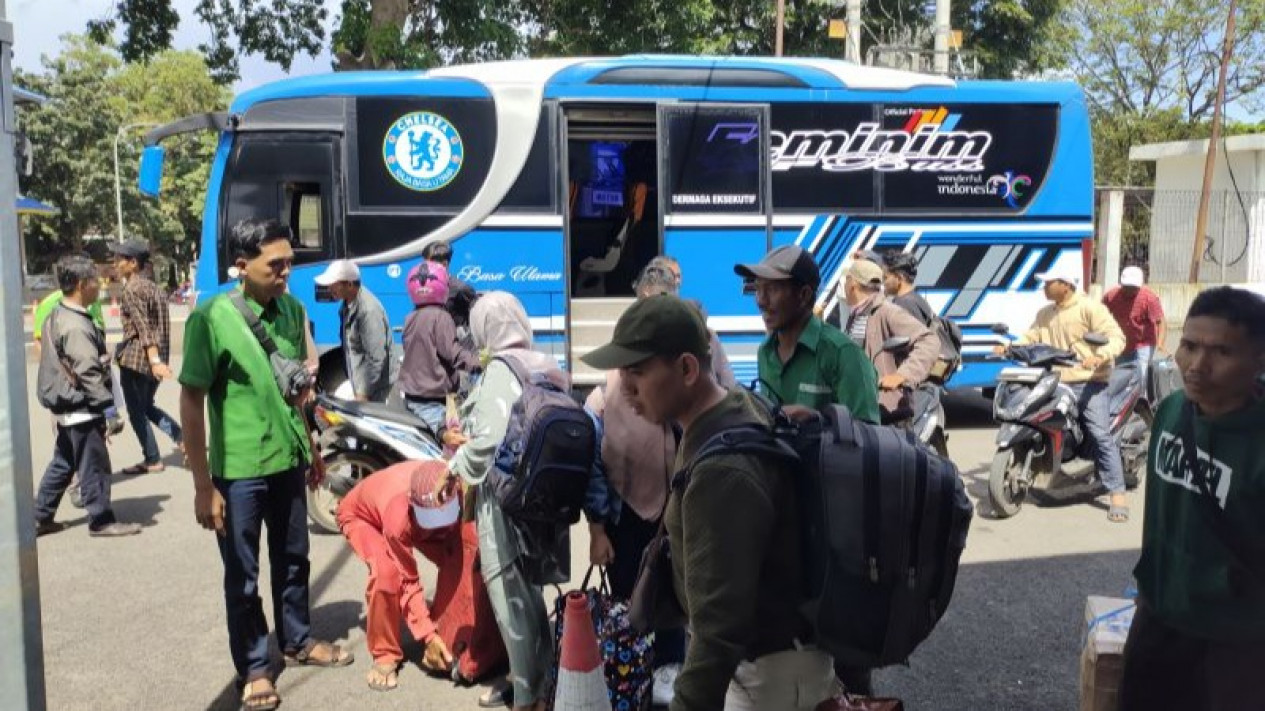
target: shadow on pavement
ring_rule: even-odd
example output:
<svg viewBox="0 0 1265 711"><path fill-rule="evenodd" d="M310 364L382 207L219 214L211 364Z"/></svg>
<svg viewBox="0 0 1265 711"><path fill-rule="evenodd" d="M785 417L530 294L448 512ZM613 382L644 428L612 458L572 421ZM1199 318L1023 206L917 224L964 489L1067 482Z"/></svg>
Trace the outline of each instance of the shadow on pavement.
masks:
<svg viewBox="0 0 1265 711"><path fill-rule="evenodd" d="M1131 571L1138 558L1138 551L1115 551L1102 553L962 565L951 606L939 626L911 659L908 667L890 667L875 674L875 694L902 698L908 711L986 709L991 711L1077 708L1078 701L1079 658L1087 595L1120 596L1132 580ZM979 634L987 628L993 634Z"/></svg>
<svg viewBox="0 0 1265 711"><path fill-rule="evenodd" d="M144 527L150 527L157 524L157 517L164 509L162 503L170 499L169 495L163 494L137 497L119 498L113 498L111 505L120 521L139 523Z"/></svg>

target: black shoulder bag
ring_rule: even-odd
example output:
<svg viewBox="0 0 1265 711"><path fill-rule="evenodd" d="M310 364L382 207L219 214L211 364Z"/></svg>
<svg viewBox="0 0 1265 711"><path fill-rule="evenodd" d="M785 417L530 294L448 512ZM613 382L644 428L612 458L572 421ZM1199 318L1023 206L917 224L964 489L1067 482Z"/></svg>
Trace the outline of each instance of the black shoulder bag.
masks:
<svg viewBox="0 0 1265 711"><path fill-rule="evenodd" d="M1194 427L1195 414L1193 402L1185 401L1181 421L1181 436L1185 461L1191 472L1191 478L1201 494L1200 499L1213 532L1230 554L1236 568L1246 574L1253 586L1259 589L1265 589L1265 551L1240 534L1228 519L1209 483L1208 478L1200 467ZM1210 451L1209 456L1209 466L1213 465Z"/></svg>
<svg viewBox="0 0 1265 711"><path fill-rule="evenodd" d="M250 308L241 292L234 290L228 296L244 319L266 354L277 385L284 398L289 402L294 400L312 385L312 379L304 363L287 357L281 354L259 319Z"/></svg>

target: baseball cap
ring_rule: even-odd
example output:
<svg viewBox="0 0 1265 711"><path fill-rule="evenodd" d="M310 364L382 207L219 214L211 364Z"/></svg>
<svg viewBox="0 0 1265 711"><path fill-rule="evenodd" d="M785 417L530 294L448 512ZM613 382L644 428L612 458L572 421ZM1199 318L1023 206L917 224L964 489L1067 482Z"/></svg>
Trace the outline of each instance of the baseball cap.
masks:
<svg viewBox="0 0 1265 711"><path fill-rule="evenodd" d="M1144 274L1142 268L1135 266L1125 267L1121 274L1119 282L1122 286L1133 287L1141 287L1144 283Z"/></svg>
<svg viewBox="0 0 1265 711"><path fill-rule="evenodd" d="M857 283L875 286L882 286L884 275L883 267L876 263L865 259L854 259L846 274Z"/></svg>
<svg viewBox="0 0 1265 711"><path fill-rule="evenodd" d="M138 240L127 240L122 242L109 245L110 249L115 255L131 259L143 258L148 256L150 252L149 246L146 242Z"/></svg>
<svg viewBox="0 0 1265 711"><path fill-rule="evenodd" d="M747 279L758 278L776 280L794 279L802 283L817 287L820 283L820 272L810 253L795 245L785 245L772 250L757 264L739 264L734 266L734 273Z"/></svg>
<svg viewBox="0 0 1265 711"><path fill-rule="evenodd" d="M1053 281L1062 281L1077 286L1081 285L1082 277L1080 268L1074 264L1065 262L1048 271L1036 274L1036 278L1043 283L1047 283Z"/></svg>
<svg viewBox="0 0 1265 711"><path fill-rule="evenodd" d="M709 333L700 311L694 306L676 296L661 294L636 301L622 314L615 327L611 342L596 349L580 358L584 363L598 370L611 370L631 366L657 355L673 356L689 352L701 358L709 357L710 349Z"/></svg>
<svg viewBox="0 0 1265 711"><path fill-rule="evenodd" d="M322 286L329 286L338 282L355 282L360 280L360 272L358 266L348 260L334 260L325 271L314 279L315 283Z"/></svg>

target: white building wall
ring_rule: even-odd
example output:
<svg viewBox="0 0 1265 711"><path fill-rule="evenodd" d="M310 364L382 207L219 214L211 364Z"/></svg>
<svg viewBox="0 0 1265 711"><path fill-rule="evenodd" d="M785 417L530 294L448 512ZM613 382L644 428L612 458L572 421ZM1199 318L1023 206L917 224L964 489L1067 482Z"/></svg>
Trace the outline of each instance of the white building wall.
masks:
<svg viewBox="0 0 1265 711"><path fill-rule="evenodd" d="M1227 162L1225 153L1219 151L1210 200L1204 257L1200 267L1200 282L1239 283L1265 278L1265 240L1253 238L1265 232L1265 177L1262 173L1265 162L1262 150L1232 151ZM1203 180L1205 156L1201 151L1159 158L1156 162L1156 192L1150 216L1150 281L1174 283L1187 281L1194 240L1196 217Z"/></svg>

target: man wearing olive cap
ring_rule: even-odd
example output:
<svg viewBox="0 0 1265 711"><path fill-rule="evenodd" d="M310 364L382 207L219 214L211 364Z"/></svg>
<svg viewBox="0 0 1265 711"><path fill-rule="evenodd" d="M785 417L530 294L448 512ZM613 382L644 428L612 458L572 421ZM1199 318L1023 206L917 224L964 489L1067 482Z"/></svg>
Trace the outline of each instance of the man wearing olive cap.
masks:
<svg viewBox="0 0 1265 711"><path fill-rule="evenodd" d="M670 541L674 589L694 634L676 684L670 711L767 710L810 708L831 695L834 679L831 656L800 644L811 632L798 611L801 601L787 581L798 579L802 565L792 473L779 463L767 462L755 455L721 453L699 461L687 481L675 482L663 517ZM612 341L581 358L589 366L604 370L619 369L621 392L639 416L656 423L677 422L684 430L675 465L681 471L713 434L740 424L770 425L767 413L747 391L721 389L712 372L707 328L697 309L673 295L658 295L636 302L619 318Z"/></svg>

